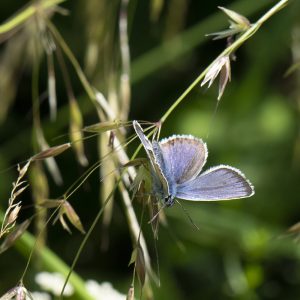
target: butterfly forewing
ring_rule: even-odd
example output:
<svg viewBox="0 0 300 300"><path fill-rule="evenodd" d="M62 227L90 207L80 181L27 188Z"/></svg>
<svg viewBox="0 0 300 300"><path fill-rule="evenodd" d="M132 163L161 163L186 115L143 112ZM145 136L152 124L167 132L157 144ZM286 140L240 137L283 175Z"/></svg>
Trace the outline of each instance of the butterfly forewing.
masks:
<svg viewBox="0 0 300 300"><path fill-rule="evenodd" d="M142 128L138 122L137 121L133 121L133 126L146 152L151 164L152 170L153 168L155 182L154 186L155 192L159 193L157 194L162 194L162 197L167 197L170 193L169 184L165 174L166 170L164 170L164 163L162 154L160 152L160 146L156 147L156 151L154 153L153 145L145 135ZM159 191L161 184L163 191ZM155 176L159 177L158 178L158 183L156 178Z"/></svg>
<svg viewBox="0 0 300 300"><path fill-rule="evenodd" d="M176 197L180 199L195 201L203 201L226 200L242 198L249 197L254 194L254 189L252 185L241 172L237 169L229 166L225 166L221 165L210 169L194 179L183 183L177 186L177 192Z"/></svg>
<svg viewBox="0 0 300 300"><path fill-rule="evenodd" d="M180 184L195 178L200 172L206 161L207 157L207 148L205 143L201 140L189 135L175 135L169 138L164 139L159 143L166 166L170 171L176 184Z"/></svg>

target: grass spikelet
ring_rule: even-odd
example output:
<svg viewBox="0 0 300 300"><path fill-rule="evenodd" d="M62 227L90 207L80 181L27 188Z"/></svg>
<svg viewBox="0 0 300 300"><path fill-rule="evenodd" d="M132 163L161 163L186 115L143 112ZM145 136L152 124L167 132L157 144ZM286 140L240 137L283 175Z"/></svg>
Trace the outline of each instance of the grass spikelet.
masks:
<svg viewBox="0 0 300 300"><path fill-rule="evenodd" d="M19 175L17 179L13 184L13 186L10 197L8 201L8 207L6 210L1 227L0 234L0 239L6 234L10 232L14 227L16 223L20 209L21 209L21 202L16 203L16 199L28 186L26 183L26 181L22 181L22 179L25 175L28 169L31 162L30 160L21 168L19 165L18 168Z"/></svg>
<svg viewBox="0 0 300 300"><path fill-rule="evenodd" d="M95 133L101 133L112 130L118 129L124 126L128 122L124 122L117 120L113 120L115 121L105 121L101 122L91 125L83 127L83 131Z"/></svg>
<svg viewBox="0 0 300 300"><path fill-rule="evenodd" d="M64 200L47 200L42 203L42 206L50 208L59 207L58 213L53 223L55 223L59 220L65 230L69 232L70 234L72 233L69 227L64 218L66 216L70 223L77 229L82 233L84 234L85 232L84 228L78 215L72 206L68 201Z"/></svg>
<svg viewBox="0 0 300 300"><path fill-rule="evenodd" d="M13 299L18 300L26 300L28 297L30 300L34 300L32 296L28 290L26 289L22 283L20 283L20 285L13 288L0 297L1 300L9 300Z"/></svg>
<svg viewBox="0 0 300 300"><path fill-rule="evenodd" d="M59 155L71 147L71 145L70 143L66 143L61 145L50 147L40 152L33 156L31 159L33 161L43 160L48 158L57 156Z"/></svg>

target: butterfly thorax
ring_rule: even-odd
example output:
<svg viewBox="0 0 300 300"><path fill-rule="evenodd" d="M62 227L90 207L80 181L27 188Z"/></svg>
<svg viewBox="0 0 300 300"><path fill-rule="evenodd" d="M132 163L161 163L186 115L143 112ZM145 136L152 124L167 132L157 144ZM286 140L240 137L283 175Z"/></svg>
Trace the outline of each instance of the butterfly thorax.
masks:
<svg viewBox="0 0 300 300"><path fill-rule="evenodd" d="M152 176L152 186L153 192L156 198L162 201L164 205L168 207L172 206L175 202L175 200L174 202L175 197L173 194L165 192L163 189L162 185L157 179L155 176Z"/></svg>

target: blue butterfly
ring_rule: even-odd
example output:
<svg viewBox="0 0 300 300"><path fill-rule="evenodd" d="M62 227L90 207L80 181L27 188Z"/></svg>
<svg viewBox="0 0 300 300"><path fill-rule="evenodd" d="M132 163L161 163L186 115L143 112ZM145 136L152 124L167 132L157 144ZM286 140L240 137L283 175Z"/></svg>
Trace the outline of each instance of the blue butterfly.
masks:
<svg viewBox="0 0 300 300"><path fill-rule="evenodd" d="M150 161L150 167L153 181L152 183L155 196L162 200L166 206L172 206L176 198L193 201L212 201L227 200L250 197L254 194L254 187L241 171L235 168L224 165L213 167L202 173L202 169L206 162L208 153L206 144L202 140L190 135L174 135L168 138L163 139L159 142L154 140L151 143L145 135L140 125L137 121L133 121L133 127L145 150Z"/></svg>

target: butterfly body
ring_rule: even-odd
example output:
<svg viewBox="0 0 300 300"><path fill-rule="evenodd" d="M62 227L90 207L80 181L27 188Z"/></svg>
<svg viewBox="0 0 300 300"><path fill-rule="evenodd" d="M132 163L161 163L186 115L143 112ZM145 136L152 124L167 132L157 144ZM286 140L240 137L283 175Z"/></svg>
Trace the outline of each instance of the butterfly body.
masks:
<svg viewBox="0 0 300 300"><path fill-rule="evenodd" d="M206 144L202 140L189 135L174 135L168 138L163 139L159 142L155 141L150 142L144 134L140 125L137 121L133 121L133 126L145 149L150 161L153 186L153 190L156 196L163 201L166 206L173 206L175 198L193 201L211 201L226 200L249 197L254 194L254 188L241 171L235 168L224 165L219 165L201 173L202 169L206 162L208 153Z"/></svg>

